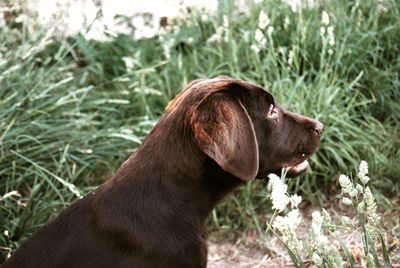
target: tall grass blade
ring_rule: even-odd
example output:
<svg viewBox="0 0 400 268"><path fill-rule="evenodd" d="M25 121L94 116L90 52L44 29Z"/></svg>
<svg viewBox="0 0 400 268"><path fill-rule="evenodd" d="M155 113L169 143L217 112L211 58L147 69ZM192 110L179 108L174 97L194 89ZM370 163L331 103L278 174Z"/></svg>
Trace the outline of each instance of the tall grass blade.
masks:
<svg viewBox="0 0 400 268"><path fill-rule="evenodd" d="M387 250L385 242L383 237L381 233L379 233L380 243L381 241L382 253L383 257L384 265L385 268L390 268L392 267L389 256L388 250Z"/></svg>
<svg viewBox="0 0 400 268"><path fill-rule="evenodd" d="M352 255L348 250L346 246L341 239L337 237L337 239L346 256L346 257L351 268L354 268L355 267L355 263L354 259Z"/></svg>
<svg viewBox="0 0 400 268"><path fill-rule="evenodd" d="M380 268L381 266L379 259L378 254L375 247L374 242L370 235L367 232L366 234L367 238L369 242L370 247L370 251L372 254L374 262L376 268Z"/></svg>

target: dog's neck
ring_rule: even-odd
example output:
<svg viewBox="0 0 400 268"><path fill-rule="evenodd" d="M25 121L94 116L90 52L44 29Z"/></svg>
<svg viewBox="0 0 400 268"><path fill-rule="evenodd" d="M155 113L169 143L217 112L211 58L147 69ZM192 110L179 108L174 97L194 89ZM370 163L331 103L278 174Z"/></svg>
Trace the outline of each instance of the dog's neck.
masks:
<svg viewBox="0 0 400 268"><path fill-rule="evenodd" d="M212 160L201 151L196 144L188 128L181 120L176 124L172 124L163 117L138 149L120 168L112 180L120 180L125 188L132 188L132 194L136 194L145 192L148 194L157 194L159 198L155 199L168 203L166 205L170 204L169 210L174 207L174 202L182 204L189 210L194 210L192 215L198 215L202 218L199 220L204 222L213 209L219 201L241 183L241 180L224 171ZM152 188L153 183L158 183L162 185L161 189L163 189L161 193L151 193L153 190L158 191L159 187ZM148 174L148 169L152 169L152 177L143 177L142 174ZM172 129L165 129L171 125L175 127ZM163 132L159 131L163 128Z"/></svg>

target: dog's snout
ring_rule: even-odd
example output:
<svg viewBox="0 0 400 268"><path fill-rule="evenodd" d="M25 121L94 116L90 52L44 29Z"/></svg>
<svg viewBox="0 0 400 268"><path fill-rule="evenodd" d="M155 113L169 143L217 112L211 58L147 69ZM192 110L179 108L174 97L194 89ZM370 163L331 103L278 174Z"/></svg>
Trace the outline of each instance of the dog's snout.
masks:
<svg viewBox="0 0 400 268"><path fill-rule="evenodd" d="M324 126L321 122L317 121L315 123L315 128L314 128L316 132L319 136L321 136L324 129Z"/></svg>

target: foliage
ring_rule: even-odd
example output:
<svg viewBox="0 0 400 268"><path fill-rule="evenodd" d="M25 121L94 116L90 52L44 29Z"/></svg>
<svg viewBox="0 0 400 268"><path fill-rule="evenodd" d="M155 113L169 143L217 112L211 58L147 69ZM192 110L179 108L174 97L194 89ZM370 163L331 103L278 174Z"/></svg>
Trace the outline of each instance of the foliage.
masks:
<svg viewBox="0 0 400 268"><path fill-rule="evenodd" d="M326 125L319 151L311 160L312 171L296 182L294 188L310 202L321 202L323 193L335 189L338 170L347 171L358 164L356 159L366 159L379 180L371 182L378 192L387 192L388 197L398 195L400 168L396 161L400 158L400 105L400 63L398 56L400 49L400 7L396 1L335 1L295 11L281 1L274 0L252 5L247 15L238 14L231 1L221 1L217 14L206 16L195 11L184 19L176 21L178 29L154 38L135 41L127 36L118 36L107 42L88 41L80 35L68 38L55 38L51 28L38 30L32 33L25 29L29 26L10 17L6 25L0 31L0 79L0 225L3 229L0 234L1 260L35 229L54 216L78 196L86 193L110 176L115 170L141 142L160 116L169 100L192 79L228 75L260 84L273 94L279 103L288 109L320 120ZM264 182L256 181L241 188L212 214L212 228L220 234L233 235L232 230L255 229L261 235L265 235L259 217L271 210L265 204L268 194ZM386 196L377 194L377 200L388 206Z"/></svg>
<svg viewBox="0 0 400 268"><path fill-rule="evenodd" d="M365 161L361 161L357 177L360 183L353 182L348 176L342 174L339 178L339 182L341 187L341 202L345 205L352 206L356 210L354 219L341 215L335 224L329 214L324 208L321 213L318 209L312 213L312 220L311 225L307 226L299 208L300 202L291 202L295 199L288 194L286 185L281 178L274 174L269 175L272 188L271 198L273 207L280 207L280 209L276 209L274 215L268 224L268 227L284 246L287 250L296 268L297 267L305 267L305 263L304 258L301 254L304 244L299 241L296 233L298 226L302 223L306 225L307 235L306 239L307 243L308 255L317 267L343 267L345 262L350 267L355 267L355 260L348 247L342 240L343 234L357 236L361 237L364 251L363 258L359 261L361 265L364 263L371 267L392 267L387 248L387 243L382 236L384 232L380 227L381 218L377 213L377 206L373 195L367 183L371 179L367 176L368 172L368 166ZM286 209L287 201L288 198L292 204L291 209L285 216L280 216L274 217L276 213L281 212ZM376 250L378 245L381 251ZM343 254L339 253L342 248ZM286 203L286 205L281 206L282 203Z"/></svg>

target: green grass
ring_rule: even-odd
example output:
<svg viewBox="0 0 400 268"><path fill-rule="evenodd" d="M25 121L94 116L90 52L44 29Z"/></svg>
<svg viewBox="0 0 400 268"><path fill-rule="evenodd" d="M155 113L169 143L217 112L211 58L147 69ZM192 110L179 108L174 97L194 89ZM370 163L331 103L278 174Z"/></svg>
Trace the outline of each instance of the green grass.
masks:
<svg viewBox="0 0 400 268"><path fill-rule="evenodd" d="M57 41L46 35L47 29L41 29L29 36L22 24L11 24L0 29L0 83L0 196L17 190L19 195L0 200L0 261L38 227L53 217L79 195L83 195L109 177L140 143L162 114L167 102L192 79L228 75L262 85L276 97L278 103L290 110L318 119L326 126L319 151L311 160L312 171L294 183L295 187L310 202L323 202L322 195L336 190L338 174L354 170L361 158L369 162L371 171L376 177L372 183L378 193L377 200L390 208L390 198L398 197L400 170L400 77L400 5L394 0L383 1L388 11L381 12L374 1L343 1L331 1L319 8L293 13L290 8L279 1L269 1L251 7L249 16L238 16L230 1L222 1L217 15L204 22L196 12L187 20L177 20L180 31L147 40L134 41L128 36L119 36L105 43L85 40L81 35ZM211 229L221 235L236 236L235 230L255 230L263 235L265 227L265 214L271 212L265 183L256 181L239 189L210 216ZM251 49L260 9L269 15L274 31L258 54ZM335 43L331 46L327 39L320 36L322 9L330 14L330 25L334 26ZM224 15L231 19L224 33L227 42L208 43L208 39L223 22ZM127 70L122 57L131 57L135 63L132 69ZM165 56L164 47L170 42L170 57ZM289 25L285 27L285 17L289 18Z"/></svg>

